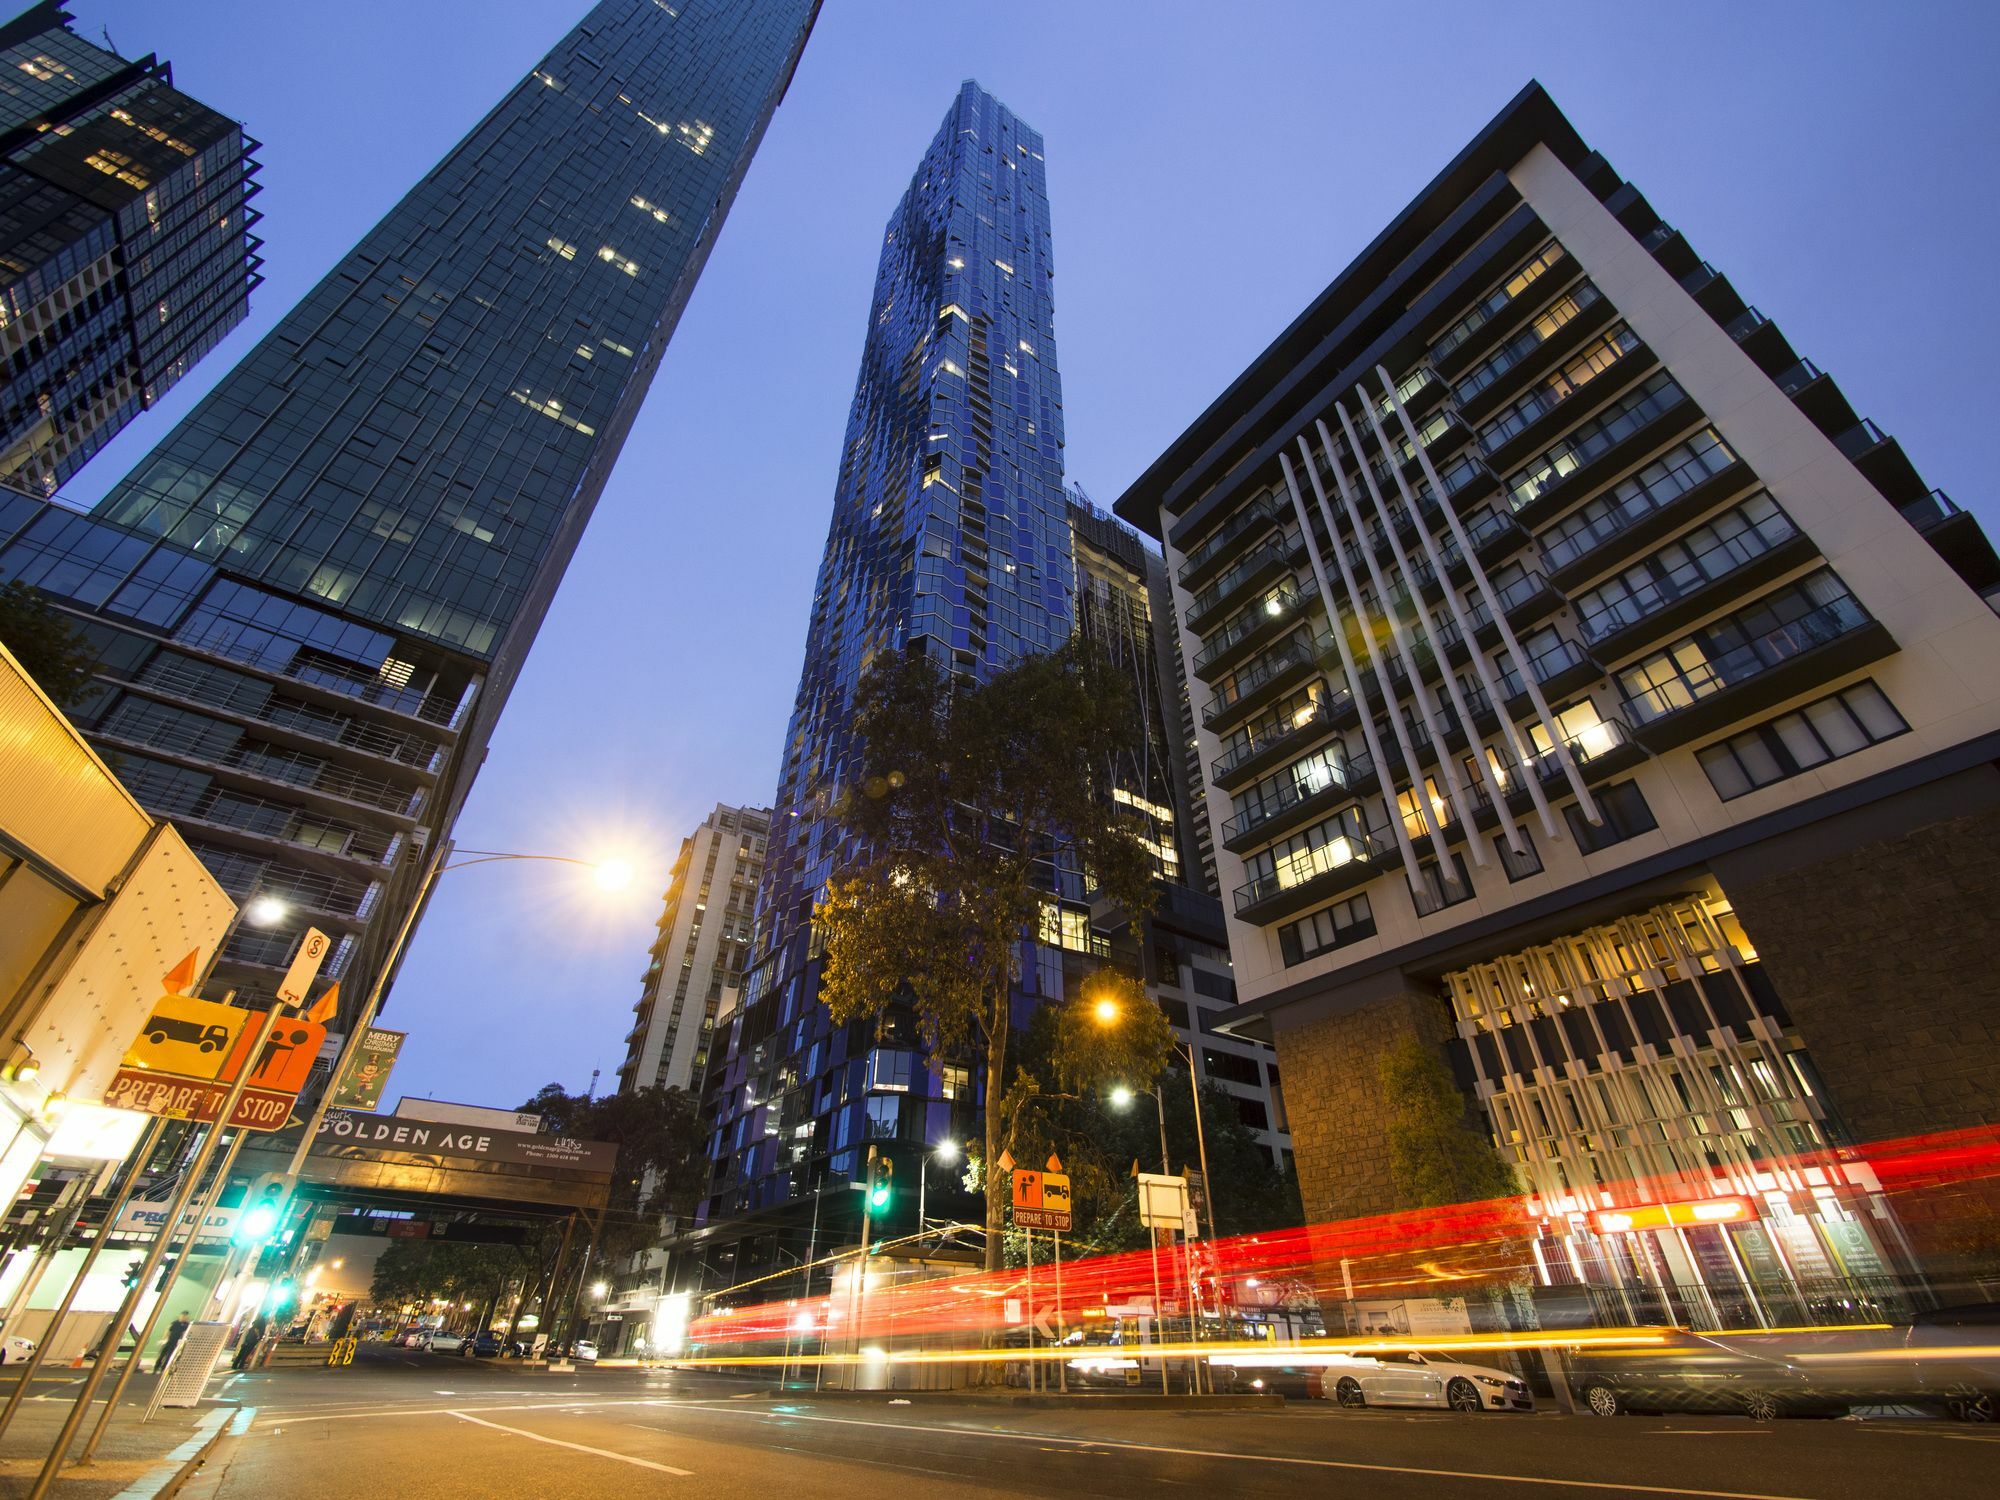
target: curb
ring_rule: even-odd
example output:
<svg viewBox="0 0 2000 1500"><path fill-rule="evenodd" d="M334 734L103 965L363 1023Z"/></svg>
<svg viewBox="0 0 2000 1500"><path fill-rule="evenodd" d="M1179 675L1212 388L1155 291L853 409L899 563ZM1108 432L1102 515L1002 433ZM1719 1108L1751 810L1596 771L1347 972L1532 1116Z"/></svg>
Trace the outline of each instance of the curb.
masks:
<svg viewBox="0 0 2000 1500"><path fill-rule="evenodd" d="M216 1407L202 1417L193 1434L178 1447L167 1454L156 1468L117 1494L113 1500L170 1500L196 1475L235 1417L239 1432L255 1414L255 1408Z"/></svg>

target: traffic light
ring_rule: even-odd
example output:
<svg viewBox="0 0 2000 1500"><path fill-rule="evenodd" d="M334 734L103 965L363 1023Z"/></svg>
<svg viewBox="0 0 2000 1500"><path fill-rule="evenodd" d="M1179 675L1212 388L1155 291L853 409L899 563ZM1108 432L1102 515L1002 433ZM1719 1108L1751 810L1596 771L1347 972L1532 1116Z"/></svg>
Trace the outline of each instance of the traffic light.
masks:
<svg viewBox="0 0 2000 1500"><path fill-rule="evenodd" d="M142 1255L131 1260L123 1278L123 1285L129 1289L138 1283L145 1265L146 1257Z"/></svg>
<svg viewBox="0 0 2000 1500"><path fill-rule="evenodd" d="M871 1212L879 1213L884 1211L890 1206L893 1196L893 1163L887 1156L879 1156L871 1161L867 1197L868 1206Z"/></svg>
<svg viewBox="0 0 2000 1500"><path fill-rule="evenodd" d="M244 1248L262 1248L275 1237L283 1221L289 1195L289 1182L285 1174L263 1174L253 1182L244 1199L231 1234L232 1244Z"/></svg>
<svg viewBox="0 0 2000 1500"><path fill-rule="evenodd" d="M275 1283L263 1306L274 1316L284 1313L296 1300L296 1287L294 1278L285 1275Z"/></svg>

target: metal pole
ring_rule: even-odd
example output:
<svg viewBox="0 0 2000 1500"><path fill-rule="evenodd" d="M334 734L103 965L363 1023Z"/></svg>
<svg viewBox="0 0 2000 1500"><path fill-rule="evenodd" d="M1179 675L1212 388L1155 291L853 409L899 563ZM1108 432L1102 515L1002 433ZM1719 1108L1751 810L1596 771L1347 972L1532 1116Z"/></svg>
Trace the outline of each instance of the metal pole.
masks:
<svg viewBox="0 0 2000 1500"><path fill-rule="evenodd" d="M90 1268L96 1265L126 1205L132 1201L132 1188L138 1187L138 1179L160 1143L160 1134L166 1130L166 1120L157 1117L146 1129L122 1182L118 1186L118 1195L107 1210L82 1264L76 1268L76 1280L72 1280L56 1309L56 1316L50 1319L28 1360L28 1367L20 1373L20 1383L6 1400L6 1410L0 1413L0 1432L6 1432L22 1399L28 1392L28 1384L56 1342L56 1336L90 1273Z"/></svg>
<svg viewBox="0 0 2000 1500"><path fill-rule="evenodd" d="M1027 1344L1029 1357L1027 1363L1028 1382L1031 1394L1037 1390L1038 1365L1034 1357L1036 1348L1035 1337L1035 1325L1033 1261L1034 1236L1032 1228L1024 1231L1026 1247L1026 1280Z"/></svg>
<svg viewBox="0 0 2000 1500"><path fill-rule="evenodd" d="M217 1209L229 1175L247 1132L239 1129L232 1139L215 1174L208 1194L197 1210L183 1253L168 1269L159 1293L139 1334L132 1357L122 1368L106 1407L88 1438L78 1459L79 1464L90 1462L130 1379L138 1369L147 1343L171 1296L180 1275L193 1255L200 1231ZM242 1072L247 1076L253 1067L247 1062ZM261 1039L254 1057L261 1055Z"/></svg>
<svg viewBox="0 0 2000 1500"><path fill-rule="evenodd" d="M34 1258L10 1301L0 1325L11 1324L17 1314L26 1310L39 1281L60 1251L89 1197L89 1176L79 1176L65 1184L53 1209L55 1220L47 1229L39 1248L33 1249Z"/></svg>
<svg viewBox="0 0 2000 1500"><path fill-rule="evenodd" d="M1149 1235L1154 1293L1151 1321L1154 1341L1156 1348L1162 1347L1163 1300L1158 1255L1158 1229L1149 1226L1147 1230ZM1158 1355L1162 1395L1170 1395L1167 1370L1167 1362L1163 1352Z"/></svg>
<svg viewBox="0 0 2000 1500"><path fill-rule="evenodd" d="M1214 1185L1209 1173L1205 1150L1205 1142L1196 1063L1192 1046L1187 1051L1190 1070L1190 1081L1199 1158L1204 1184L1204 1208L1208 1222L1209 1239L1217 1239L1214 1217Z"/></svg>
<svg viewBox="0 0 2000 1500"><path fill-rule="evenodd" d="M439 844L412 900L397 934L376 974L326 1083L307 1119L298 1145L285 1171L294 1181L303 1169L307 1155L328 1110L333 1092L348 1070L379 1007L390 978L428 896L454 844L448 839Z"/></svg>
<svg viewBox="0 0 2000 1500"><path fill-rule="evenodd" d="M1065 1325L1062 1288L1061 1263L1061 1241L1059 1232L1054 1232L1054 1258L1056 1297L1056 1319L1059 1349L1064 1340ZM1066 1360L1058 1360L1059 1391L1067 1395Z"/></svg>
<svg viewBox="0 0 2000 1500"><path fill-rule="evenodd" d="M113 1339L121 1334L147 1282L153 1277L200 1178L208 1168L223 1129L234 1112L278 1017L280 1006L264 1012L252 1044L220 1110L217 1123L206 1134L195 1160L191 1163L138 1278L120 1313ZM95 1362L30 1492L27 1500L44 1500L53 1484L68 1449L115 1354L115 1341L108 1355ZM145 1338L143 1334L119 1383L119 1391L144 1352ZM166 1299L162 1295L147 1323L147 1333ZM200 1224L190 1230L188 1248L191 1253ZM107 1423L117 1400L116 1393L104 1416ZM103 1430L101 1422L92 1445Z"/></svg>

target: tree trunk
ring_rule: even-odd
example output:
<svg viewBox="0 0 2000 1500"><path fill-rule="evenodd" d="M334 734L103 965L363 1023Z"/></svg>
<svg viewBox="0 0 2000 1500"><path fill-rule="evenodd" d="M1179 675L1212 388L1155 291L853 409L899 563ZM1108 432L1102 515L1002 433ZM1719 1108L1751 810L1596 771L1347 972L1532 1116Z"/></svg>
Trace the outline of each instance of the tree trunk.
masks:
<svg viewBox="0 0 2000 1500"><path fill-rule="evenodd" d="M1002 1268L1004 1255L1004 1218L1007 1199L1007 1180L999 1165L1003 1136L1000 1114L1003 1093L1002 1084L1011 1013L1005 979L995 1006L997 1014L989 1016L984 1120L985 1132L985 1194L986 1228L985 1269L990 1272Z"/></svg>

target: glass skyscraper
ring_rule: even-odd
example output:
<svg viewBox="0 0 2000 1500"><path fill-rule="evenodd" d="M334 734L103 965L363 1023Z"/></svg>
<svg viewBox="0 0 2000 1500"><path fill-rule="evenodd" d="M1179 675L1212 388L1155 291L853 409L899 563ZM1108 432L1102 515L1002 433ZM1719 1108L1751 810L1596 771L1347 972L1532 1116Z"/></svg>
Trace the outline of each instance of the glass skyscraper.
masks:
<svg viewBox="0 0 2000 1500"><path fill-rule="evenodd" d="M716 1117L709 1222L782 1206L827 1179L853 1175L868 1138L936 1139L969 1103L961 1070L930 1071L890 1019L873 1043L832 1024L817 1001L819 968L809 921L815 895L848 853L829 811L859 759L851 709L857 681L882 652L923 650L973 678L1062 643L1074 626L1076 578L1063 476L1063 410L1054 334L1051 237L1042 138L972 81L963 85L887 225L773 817L770 852L760 887L754 969L709 1083ZM1023 1003L1051 990L1030 965Z"/></svg>
<svg viewBox="0 0 2000 1500"><path fill-rule="evenodd" d="M221 976L242 995L268 992L306 922L336 936L329 973L352 998L366 991L436 842L447 835L497 717L816 17L816 0L602 0L87 517L31 500L0 504L0 578L22 578L81 615L104 659L78 720L148 808L177 822L231 892L279 895L292 914L277 930L238 929Z"/></svg>
<svg viewBox="0 0 2000 1500"><path fill-rule="evenodd" d="M150 57L132 61L73 34L64 9L46 0L0 26L0 485L50 496L140 411L151 405L247 315L249 294L259 283L254 209L255 145L236 122L173 88L170 66Z"/></svg>

